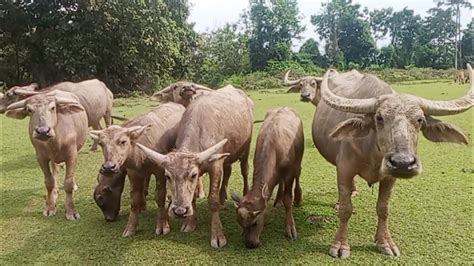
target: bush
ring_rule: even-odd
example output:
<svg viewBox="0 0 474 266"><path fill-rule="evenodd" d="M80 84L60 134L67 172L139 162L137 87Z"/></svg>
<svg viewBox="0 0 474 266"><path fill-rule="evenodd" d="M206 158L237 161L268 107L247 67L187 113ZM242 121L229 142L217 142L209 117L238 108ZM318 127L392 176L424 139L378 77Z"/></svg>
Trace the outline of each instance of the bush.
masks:
<svg viewBox="0 0 474 266"><path fill-rule="evenodd" d="M245 75L234 75L224 80L223 85L231 84L236 87L246 90L257 90L274 88L278 88L283 86L282 80L265 72L257 71L259 72L255 72Z"/></svg>

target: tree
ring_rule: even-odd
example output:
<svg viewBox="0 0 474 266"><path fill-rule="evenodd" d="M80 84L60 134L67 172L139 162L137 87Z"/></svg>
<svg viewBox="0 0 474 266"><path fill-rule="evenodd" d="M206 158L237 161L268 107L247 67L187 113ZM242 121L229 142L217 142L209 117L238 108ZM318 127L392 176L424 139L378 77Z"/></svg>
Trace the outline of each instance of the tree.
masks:
<svg viewBox="0 0 474 266"><path fill-rule="evenodd" d="M419 39L421 27L421 17L418 15L414 15L414 11L406 8L405 9L393 13L389 21L389 30L391 37L391 44L394 50L393 67L402 68L411 65L415 63L415 50L419 43Z"/></svg>
<svg viewBox="0 0 474 266"><path fill-rule="evenodd" d="M461 43L462 43L463 51L463 59L462 61L466 63L471 63L469 64L474 65L474 21L471 21L468 25L466 30L464 31Z"/></svg>
<svg viewBox="0 0 474 266"><path fill-rule="evenodd" d="M292 39L299 38L300 33L304 30L299 19L299 12L296 0L250 0L249 5L249 9L244 14L243 18L249 34L249 46L251 65L253 70L261 70L265 68L270 60L286 60L290 58L291 52Z"/></svg>
<svg viewBox="0 0 474 266"><path fill-rule="evenodd" d="M228 24L223 27L212 32L200 36L198 49L193 63L192 72L192 76L194 81L203 83L214 87L220 85L225 78L237 74L245 74L250 72L250 62L248 46L248 36L244 33L238 31L238 25L234 24Z"/></svg>
<svg viewBox="0 0 474 266"><path fill-rule="evenodd" d="M472 6L469 0L436 0L434 1L438 3L438 7L442 6L444 5L449 7L454 8L455 12L454 11L456 26L456 32L454 45L455 49L455 61L454 65L455 69L458 69L458 60L461 55L462 57L462 48L461 48L459 43L461 32L461 21L460 23L461 15L461 9L463 8L467 8L472 9Z"/></svg>
<svg viewBox="0 0 474 266"><path fill-rule="evenodd" d="M452 45L456 32L456 23L452 20L453 14L453 10L450 8L444 10L438 7L437 8L433 8L428 11L429 15L423 21L422 29L420 32L420 40L417 48L416 65L421 67L446 68L452 67L452 57L454 54L454 49Z"/></svg>
<svg viewBox="0 0 474 266"><path fill-rule="evenodd" d="M370 27L360 10L360 5L356 4L352 4L352 0L331 0L330 2L322 4L323 8L322 14L311 16L311 23L317 28L316 32L320 35L320 38L325 40L326 44L326 53L331 64L343 67L351 62L356 64L365 65L369 64L375 50L375 43L370 33Z"/></svg>
<svg viewBox="0 0 474 266"><path fill-rule="evenodd" d="M313 38L309 38L301 47L299 51L300 56L304 58L308 58L315 66L324 66L325 64L325 60L323 56L321 54L319 48L319 43L315 40Z"/></svg>

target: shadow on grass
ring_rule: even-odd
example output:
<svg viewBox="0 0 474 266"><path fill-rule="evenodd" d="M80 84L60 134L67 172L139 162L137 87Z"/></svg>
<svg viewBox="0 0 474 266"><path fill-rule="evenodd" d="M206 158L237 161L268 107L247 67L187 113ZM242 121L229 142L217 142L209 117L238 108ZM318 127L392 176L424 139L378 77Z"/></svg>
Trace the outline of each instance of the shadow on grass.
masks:
<svg viewBox="0 0 474 266"><path fill-rule="evenodd" d="M0 165L0 169L2 169L2 171L7 172L19 169L30 169L39 168L37 161L34 154L27 154L29 155L14 156L8 160L1 163Z"/></svg>

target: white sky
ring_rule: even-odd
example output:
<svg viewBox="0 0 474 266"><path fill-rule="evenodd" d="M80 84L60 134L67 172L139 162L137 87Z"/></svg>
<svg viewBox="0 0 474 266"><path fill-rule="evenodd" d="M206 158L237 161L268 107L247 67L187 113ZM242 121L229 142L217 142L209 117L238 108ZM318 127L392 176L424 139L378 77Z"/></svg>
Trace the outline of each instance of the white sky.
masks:
<svg viewBox="0 0 474 266"><path fill-rule="evenodd" d="M195 30L199 32L203 32L215 29L222 26L228 22L236 22L242 13L243 9L247 8L248 4L248 0L190 0L191 6L191 12L189 21L196 23ZM416 14L420 14L421 16L425 16L428 9L437 6L433 0L355 0L352 2L361 4L362 8L367 6L369 10L391 7L398 11L406 7L414 10ZM321 13L321 2L327 2L327 0L298 0L300 13L303 17L303 23L306 27L306 31L302 35L302 41L294 41L295 46L298 47L307 39L311 37L319 41L317 34L315 32L315 28L310 22L311 15ZM461 22L463 29L472 19L474 12L463 8ZM389 40L383 40L378 43L379 46L386 45ZM470 0L473 5L474 0Z"/></svg>

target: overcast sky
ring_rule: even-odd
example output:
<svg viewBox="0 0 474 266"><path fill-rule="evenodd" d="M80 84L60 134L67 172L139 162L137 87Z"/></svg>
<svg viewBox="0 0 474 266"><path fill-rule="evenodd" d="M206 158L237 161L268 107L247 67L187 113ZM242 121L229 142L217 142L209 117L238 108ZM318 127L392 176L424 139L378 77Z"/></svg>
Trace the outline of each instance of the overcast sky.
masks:
<svg viewBox="0 0 474 266"><path fill-rule="evenodd" d="M215 29L222 26L228 22L236 22L239 18L242 12L248 5L248 0L190 0L192 6L189 21L196 23L195 28L198 32L202 32ZM391 7L395 10L400 10L406 7L415 11L415 13L425 16L428 9L436 5L433 0L355 0L352 2L361 4L363 8L367 6L370 10ZM298 0L300 13L303 17L303 23L306 27L306 31L302 35L303 38L301 42L294 44L298 47L307 39L311 37L319 40L315 32L315 28L310 22L311 15L317 14L321 12L321 3L328 0ZM461 22L463 29L471 21L473 12L467 9L462 9L462 15ZM379 46L388 44L388 40L384 40L377 44ZM474 0L470 0L472 4Z"/></svg>

